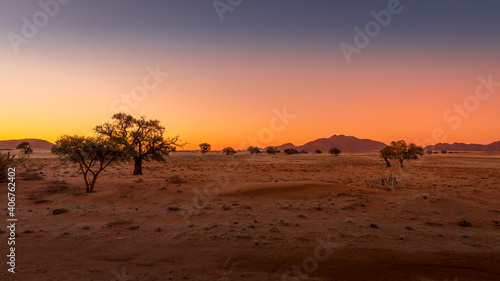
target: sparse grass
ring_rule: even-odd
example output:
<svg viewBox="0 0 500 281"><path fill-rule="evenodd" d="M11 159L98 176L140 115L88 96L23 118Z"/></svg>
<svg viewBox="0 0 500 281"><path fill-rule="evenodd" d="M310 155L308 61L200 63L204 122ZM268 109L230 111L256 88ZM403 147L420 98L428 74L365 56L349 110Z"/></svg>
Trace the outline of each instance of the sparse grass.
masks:
<svg viewBox="0 0 500 281"><path fill-rule="evenodd" d="M49 194L54 194L62 192L68 189L69 187L67 183L63 180L59 181L60 180L56 180L49 182L49 184L47 186L47 190L45 191Z"/></svg>
<svg viewBox="0 0 500 281"><path fill-rule="evenodd" d="M124 225L129 225L133 222L129 221L120 219L117 219L111 222L108 222L106 225L106 227L110 227Z"/></svg>
<svg viewBox="0 0 500 281"><path fill-rule="evenodd" d="M379 188L390 191L394 191L398 186L401 183L402 179L397 175L392 173L388 173L388 174L379 175L374 179L368 179L364 178L365 184L370 188Z"/></svg>
<svg viewBox="0 0 500 281"><path fill-rule="evenodd" d="M187 181L178 175L174 175L167 179L167 181L173 184L175 184L179 186L180 186L184 183L187 183Z"/></svg>
<svg viewBox="0 0 500 281"><path fill-rule="evenodd" d="M40 174L40 173L30 170L28 170L28 171L20 173L19 175L22 180L35 181L40 181L44 179L43 175Z"/></svg>

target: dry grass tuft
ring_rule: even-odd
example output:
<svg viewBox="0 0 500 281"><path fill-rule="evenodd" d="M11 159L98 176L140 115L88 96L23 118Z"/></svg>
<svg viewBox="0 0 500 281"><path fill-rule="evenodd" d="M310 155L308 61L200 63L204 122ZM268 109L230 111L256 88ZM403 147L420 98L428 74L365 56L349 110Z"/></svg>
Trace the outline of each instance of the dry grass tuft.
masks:
<svg viewBox="0 0 500 281"><path fill-rule="evenodd" d="M226 260L226 261L223 268L225 270L223 274L218 280L219 281L229 281L231 280L230 276L234 271L234 270L238 265L240 261L238 261L234 262L229 265L231 258L231 257Z"/></svg>
<svg viewBox="0 0 500 281"><path fill-rule="evenodd" d="M394 191L402 181L402 180L398 175L391 173L387 173L389 174L384 174L380 175L374 179L368 179L364 178L364 180L366 184L369 188L380 188L389 191Z"/></svg>

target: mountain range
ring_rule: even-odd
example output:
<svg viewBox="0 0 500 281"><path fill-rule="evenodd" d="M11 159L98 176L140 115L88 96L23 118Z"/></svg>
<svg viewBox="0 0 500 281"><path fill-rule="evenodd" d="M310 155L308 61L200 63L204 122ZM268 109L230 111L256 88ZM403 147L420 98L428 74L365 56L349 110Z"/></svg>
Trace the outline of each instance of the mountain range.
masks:
<svg viewBox="0 0 500 281"><path fill-rule="evenodd" d="M431 145L424 148L427 150L436 150L459 151L500 151L500 141L498 141L486 145L478 144L472 144L458 143L456 142L452 144L446 143L437 143L439 144Z"/></svg>
<svg viewBox="0 0 500 281"><path fill-rule="evenodd" d="M297 146L292 143L286 143L276 147L281 150L292 148L299 150L312 151L318 150L327 151L332 148L335 147L343 151L375 151L383 149L386 145L385 143L368 139L360 139L354 136L334 135L328 138L321 138L308 142L303 145ZM446 143L439 143L425 147L426 150L468 151L500 151L500 140L486 145L480 144L472 144L458 143L456 142L452 144ZM0 149L14 149L20 143L24 141L29 142L31 145L33 150L50 150L54 144L44 140L38 139L21 139L17 140L6 140L0 141Z"/></svg>
<svg viewBox="0 0 500 281"><path fill-rule="evenodd" d="M352 136L338 135L334 135L329 138L322 138L311 141L305 144L300 146L296 146L292 143L288 143L278 146L277 145L278 149L283 150L289 148L293 148L298 150L313 151L318 150L327 151L335 147L343 151L371 151L384 149L383 148L387 145L381 142L368 139L360 139Z"/></svg>
<svg viewBox="0 0 500 281"><path fill-rule="evenodd" d="M22 142L29 142L33 150L50 150L54 144L51 143L47 141L39 139L21 139L19 140L6 140L0 141L0 149L15 149L17 145L21 143Z"/></svg>

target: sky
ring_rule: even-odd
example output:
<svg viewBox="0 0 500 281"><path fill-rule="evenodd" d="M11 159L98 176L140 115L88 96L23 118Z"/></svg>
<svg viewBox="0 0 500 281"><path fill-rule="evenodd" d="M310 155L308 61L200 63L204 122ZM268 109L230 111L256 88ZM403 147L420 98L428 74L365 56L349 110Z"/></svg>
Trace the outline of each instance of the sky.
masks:
<svg viewBox="0 0 500 281"><path fill-rule="evenodd" d="M279 145L289 142L300 145L318 138L341 134L385 142L402 139L422 145L444 142L489 143L500 140L500 30L500 1L428 0L351 1L289 0L142 0L54 0L18 1L0 0L0 92L2 109L0 113L0 139L40 138L53 142L62 135L91 135L95 126L107 121L115 113L122 112L159 120L166 129L165 137L178 135L188 144L184 149L196 149L201 142L212 143L212 148Z"/></svg>

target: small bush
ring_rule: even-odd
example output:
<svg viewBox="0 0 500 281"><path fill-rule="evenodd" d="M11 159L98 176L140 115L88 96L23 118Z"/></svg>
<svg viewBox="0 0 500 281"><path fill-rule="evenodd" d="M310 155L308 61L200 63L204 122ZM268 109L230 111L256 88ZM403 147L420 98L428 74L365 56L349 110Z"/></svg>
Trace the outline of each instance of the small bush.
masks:
<svg viewBox="0 0 500 281"><path fill-rule="evenodd" d="M171 177L166 180L168 181L179 186L181 186L182 183L186 183L187 181L178 175L175 175Z"/></svg>
<svg viewBox="0 0 500 281"><path fill-rule="evenodd" d="M267 153L270 154L275 154L280 152L278 148L276 147L268 147L266 150Z"/></svg>
<svg viewBox="0 0 500 281"><path fill-rule="evenodd" d="M54 209L52 213L55 215L66 213L69 211L65 208L60 208L58 209Z"/></svg>
<svg viewBox="0 0 500 281"><path fill-rule="evenodd" d="M377 179L371 180L366 180L365 178L365 182L369 188L381 188L390 191L394 191L397 187L401 181L397 175L390 173L389 174L381 175L376 178Z"/></svg>
<svg viewBox="0 0 500 281"><path fill-rule="evenodd" d="M227 155L232 155L236 153L236 151L231 147L227 147L223 149L223 153L225 153Z"/></svg>
<svg viewBox="0 0 500 281"><path fill-rule="evenodd" d="M260 149L257 147L255 147L251 146L247 148L247 151L250 152L251 155L256 154L257 154L261 153Z"/></svg>
<svg viewBox="0 0 500 281"><path fill-rule="evenodd" d="M335 148L331 148L329 151L330 154L332 154L336 156L338 156L341 152L338 148L334 147Z"/></svg>
<svg viewBox="0 0 500 281"><path fill-rule="evenodd" d="M203 143L199 144L200 149L202 154L208 153L211 149L211 145L207 143Z"/></svg>
<svg viewBox="0 0 500 281"><path fill-rule="evenodd" d="M322 151L320 150L315 150L315 154L322 154Z"/></svg>
<svg viewBox="0 0 500 281"><path fill-rule="evenodd" d="M468 227L472 226L470 222L464 219L464 220L459 221L459 222L458 224L463 227Z"/></svg>
<svg viewBox="0 0 500 281"><path fill-rule="evenodd" d="M289 149L285 149L284 152L285 153L289 155L295 154L299 154L299 153L296 149L292 148L287 148Z"/></svg>
<svg viewBox="0 0 500 281"><path fill-rule="evenodd" d="M5 182L8 178L8 167L9 169L12 165L14 160L15 155L10 156L10 152L9 152L6 154L5 154L0 151L0 183L3 182Z"/></svg>

